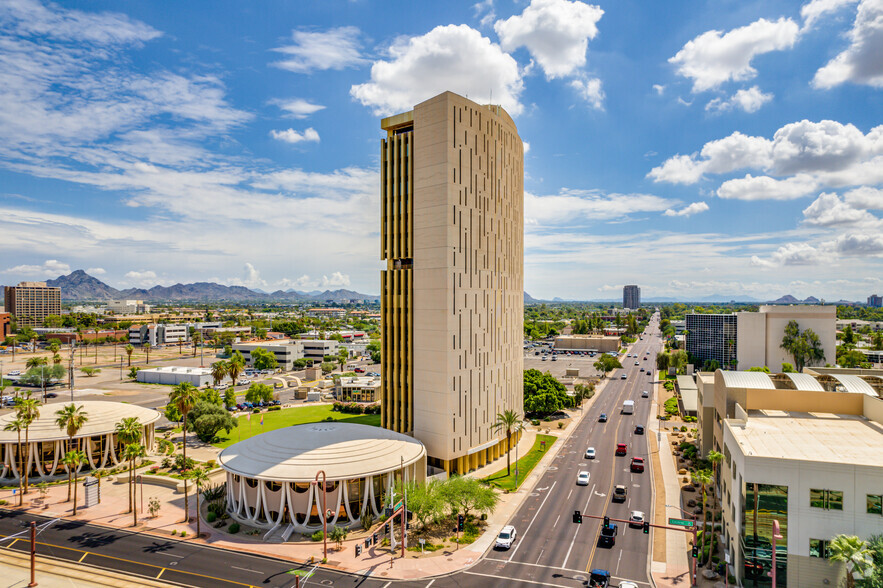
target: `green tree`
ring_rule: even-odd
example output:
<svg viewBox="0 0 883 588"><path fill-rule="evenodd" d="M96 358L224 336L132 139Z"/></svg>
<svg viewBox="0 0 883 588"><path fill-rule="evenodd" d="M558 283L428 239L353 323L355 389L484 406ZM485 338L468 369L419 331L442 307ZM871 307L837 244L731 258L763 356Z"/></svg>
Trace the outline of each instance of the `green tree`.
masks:
<svg viewBox="0 0 883 588"><path fill-rule="evenodd" d="M543 373L538 370L533 369L524 371L523 395L524 399L524 412L539 415L547 415L572 405L572 400L567 394L565 386L548 373Z"/></svg>
<svg viewBox="0 0 883 588"><path fill-rule="evenodd" d="M117 437L122 444L124 449L132 445L138 444L141 440L143 432L143 427L137 417L127 417L115 424L115 432ZM132 474L134 467L133 459L130 463L129 496L129 508L131 511L134 507L134 479Z"/></svg>
<svg viewBox="0 0 883 588"><path fill-rule="evenodd" d="M252 383L246 393L245 400L251 403L258 403L262 401L267 402L272 400L273 392L273 388L267 384L259 383Z"/></svg>
<svg viewBox="0 0 883 588"><path fill-rule="evenodd" d="M137 378L137 375L140 370L140 368L136 367L131 367L128 372L128 377L134 380L135 379Z"/></svg>
<svg viewBox="0 0 883 588"><path fill-rule="evenodd" d="M214 386L216 389L220 384L228 375L228 365L226 361L217 361L211 364L211 374Z"/></svg>
<svg viewBox="0 0 883 588"><path fill-rule="evenodd" d="M321 365L321 369L324 375L332 372L334 368L335 364L332 362L323 362Z"/></svg>
<svg viewBox="0 0 883 588"><path fill-rule="evenodd" d="M794 365L797 372L802 372L805 366L819 365L825 361L825 356L819 336L810 329L801 332L798 323L792 319L787 325L780 347L790 354L794 360Z"/></svg>
<svg viewBox="0 0 883 588"><path fill-rule="evenodd" d="M69 473L69 492L70 490L70 472L73 471L73 516L76 516L77 508L77 477L79 469L86 459L86 455L85 452L78 450L73 450L65 453L61 461L66 467Z"/></svg>
<svg viewBox="0 0 883 588"><path fill-rule="evenodd" d="M57 381L63 379L65 375L65 368L60 365L33 367L26 372L20 379L20 383L26 385L43 387L49 384L54 380Z"/></svg>
<svg viewBox="0 0 883 588"><path fill-rule="evenodd" d="M88 416L83 407L72 403L64 406L56 412L56 425L68 435L68 452L73 451L73 441L75 436L88 420ZM72 472L68 468L68 494L67 501L71 500L71 476Z"/></svg>
<svg viewBox="0 0 883 588"><path fill-rule="evenodd" d="M793 365L789 363L783 361L782 366L782 372L785 373L795 373L795 370Z"/></svg>
<svg viewBox="0 0 883 588"><path fill-rule="evenodd" d="M419 483L411 481L406 484L408 510L410 511L420 524L421 529L425 529L428 522L437 518L442 514L444 503L441 494L441 482L436 479L426 483ZM402 496L402 488L401 481L397 481L396 494Z"/></svg>
<svg viewBox="0 0 883 588"><path fill-rule="evenodd" d="M204 401L205 400L198 400L188 415L189 427L201 441L208 443L212 442L218 432L223 429L229 434L232 429L238 425L237 420L233 418L227 410L220 405Z"/></svg>
<svg viewBox="0 0 883 588"><path fill-rule="evenodd" d="M244 371L246 363L244 357L239 351L235 351L227 362L227 373L232 381L232 385L235 387L239 375Z"/></svg>
<svg viewBox="0 0 883 588"><path fill-rule="evenodd" d="M81 367L80 370L83 373L88 377L93 377L102 371L100 368L90 367Z"/></svg>
<svg viewBox="0 0 883 588"><path fill-rule="evenodd" d="M128 367L131 367L131 359L134 349L134 348L131 344L127 344L124 348L128 358Z"/></svg>
<svg viewBox="0 0 883 588"><path fill-rule="evenodd" d="M142 347L146 355L146 365L149 365L149 355L151 348L152 347L150 343L144 343Z"/></svg>
<svg viewBox="0 0 883 588"><path fill-rule="evenodd" d="M489 514L494 511L499 502L499 497L493 489L483 484L474 478L466 476L455 476L450 478L442 485L440 494L442 499L450 508L452 513L461 513L465 516L469 516L470 510Z"/></svg>
<svg viewBox="0 0 883 588"><path fill-rule="evenodd" d="M574 385L574 398L576 406L580 406L584 400L587 400L593 397L595 391L595 387L592 383L585 385L578 383Z"/></svg>
<svg viewBox="0 0 883 588"><path fill-rule="evenodd" d="M503 412L496 415L496 421L491 427L491 431L504 430L506 434L507 444L507 476L511 474L511 467L512 433L520 431L523 427L523 423L521 418L516 411L507 409Z"/></svg>
<svg viewBox="0 0 883 588"><path fill-rule="evenodd" d="M844 563L846 568L846 582L848 588L853 588L856 583L852 573L857 572L864 577L869 570L873 570L873 554L868 543L855 536L839 534L828 543L829 560Z"/></svg>
<svg viewBox="0 0 883 588"><path fill-rule="evenodd" d="M381 345L379 341L372 341L368 343L366 350L369 354L371 358L372 363L377 364L381 364Z"/></svg>
<svg viewBox="0 0 883 588"><path fill-rule="evenodd" d="M705 361L703 367L703 371L710 372L714 372L720 369L720 365L718 361L714 359L710 359Z"/></svg>
<svg viewBox="0 0 883 588"><path fill-rule="evenodd" d="M714 497L714 501L712 505L712 526L716 518L717 506L720 502L717 490L718 470L719 464L724 460L724 455L721 453L714 450L710 450L707 455L707 459L712 465L712 481L711 486ZM707 564L709 569L711 569L712 561L712 549L710 549Z"/></svg>
<svg viewBox="0 0 883 588"><path fill-rule="evenodd" d="M218 406L221 406L223 403L220 393L215 389L211 388L203 389L199 394L199 400Z"/></svg>
<svg viewBox="0 0 883 588"><path fill-rule="evenodd" d="M615 369L624 367L617 358L605 353L600 356L598 360L592 365L604 375Z"/></svg>
<svg viewBox="0 0 883 588"><path fill-rule="evenodd" d="M231 410L235 407L236 403L236 392L232 387L228 387L224 393L224 404L227 409Z"/></svg>
<svg viewBox="0 0 883 588"><path fill-rule="evenodd" d="M883 332L877 332L872 335L872 350L883 350Z"/></svg>
<svg viewBox="0 0 883 588"><path fill-rule="evenodd" d="M848 368L853 368L858 367L867 362L867 357L860 351L856 349L845 349L842 345L838 347L837 362L841 367Z"/></svg>
<svg viewBox="0 0 883 588"><path fill-rule="evenodd" d="M348 350L344 348L340 348L337 355L337 363L342 371L348 359L349 355Z"/></svg>
<svg viewBox="0 0 883 588"><path fill-rule="evenodd" d="M193 481L196 486L196 509L197 537L198 539L201 533L200 522L201 518L200 511L200 499L199 499L202 487L209 483L208 473L203 468L196 467L187 472L186 477Z"/></svg>
<svg viewBox="0 0 883 588"><path fill-rule="evenodd" d="M700 559L704 551L704 545L706 537L709 537L711 541L709 551L710 553L713 542L712 534L705 524L707 517L707 486L712 483L713 479L710 471L706 469L702 469L691 473L691 479L693 483L701 487L702 501L701 535L699 538L699 545Z"/></svg>
<svg viewBox="0 0 883 588"><path fill-rule="evenodd" d="M23 469L21 437L21 431L26 429L25 422L18 416L4 425L4 431L16 431L18 437L17 444L18 469L19 473L19 489L18 493L19 501L19 506L22 506L23 494L22 490L23 486L23 477L22 473Z"/></svg>
<svg viewBox="0 0 883 588"><path fill-rule="evenodd" d="M25 448L29 447L29 428L34 421L40 417L40 403L38 399L32 398L29 391L26 396L18 398L15 409L18 419L24 423L25 429ZM30 466L29 461L24 466L24 486L23 493L27 494L29 487L29 474Z"/></svg>
<svg viewBox="0 0 883 588"><path fill-rule="evenodd" d="M273 370L277 369L278 365L277 361L273 353L262 348L257 348L252 350L251 355L255 369L262 370Z"/></svg>
<svg viewBox="0 0 883 588"><path fill-rule="evenodd" d="M310 362L311 361L305 358L301 358L296 360L293 363L293 367L296 369L302 369L306 367Z"/></svg>
<svg viewBox="0 0 883 588"><path fill-rule="evenodd" d="M175 386L170 394L169 400L177 409L183 417L183 453L184 461L186 464L187 436L187 418L190 411L192 410L198 399L198 390L191 384L185 382ZM189 519L189 512L188 489L187 479L185 477L184 484L184 500L185 524Z"/></svg>
<svg viewBox="0 0 883 588"><path fill-rule="evenodd" d="M28 369L37 368L41 366L47 366L48 362L47 358L43 357L30 357L26 362L26 368Z"/></svg>
<svg viewBox="0 0 883 588"><path fill-rule="evenodd" d="M770 372L769 368L765 366L754 366L749 368L745 371L752 372L758 372L765 373L769 374Z"/></svg>
<svg viewBox="0 0 883 588"><path fill-rule="evenodd" d="M851 326L847 325L843 330L841 335L841 339L845 345L854 345L856 342L856 336L853 331Z"/></svg>
<svg viewBox="0 0 883 588"><path fill-rule="evenodd" d="M871 554L873 565L872 570L868 570L865 581L863 583L866 588L883 588L883 534L876 534L868 537L868 543Z"/></svg>
<svg viewBox="0 0 883 588"><path fill-rule="evenodd" d="M656 356L656 363L657 369L661 372L667 372L670 365L670 357L668 353L664 352L658 352Z"/></svg>

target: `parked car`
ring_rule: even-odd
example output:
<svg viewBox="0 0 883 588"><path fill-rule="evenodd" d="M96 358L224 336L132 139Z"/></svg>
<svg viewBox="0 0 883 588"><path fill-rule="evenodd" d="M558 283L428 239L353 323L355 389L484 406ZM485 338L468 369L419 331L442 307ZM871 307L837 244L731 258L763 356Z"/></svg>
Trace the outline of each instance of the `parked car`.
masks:
<svg viewBox="0 0 883 588"><path fill-rule="evenodd" d="M379 377L380 375L379 373L375 372L369 372L365 375L373 377Z"/></svg>
<svg viewBox="0 0 883 588"><path fill-rule="evenodd" d="M616 446L615 455L619 456L623 456L627 454L627 444L623 443L618 443Z"/></svg>
<svg viewBox="0 0 883 588"><path fill-rule="evenodd" d="M587 486L589 483L590 475L588 471L581 471L578 473L576 485Z"/></svg>
<svg viewBox="0 0 883 588"><path fill-rule="evenodd" d="M615 485L611 498L612 502L625 502L627 498L627 487L624 485Z"/></svg>
<svg viewBox="0 0 883 588"><path fill-rule="evenodd" d="M595 459L596 455L596 452L594 447L590 447L586 450L584 458L589 459Z"/></svg>
<svg viewBox="0 0 883 588"><path fill-rule="evenodd" d="M365 373L366 370L364 368L360 367L356 367L353 371L356 373Z"/></svg>
<svg viewBox="0 0 883 588"><path fill-rule="evenodd" d="M273 406L279 406L283 403L281 401L277 399L278 400L273 400L269 403Z"/></svg>
<svg viewBox="0 0 883 588"><path fill-rule="evenodd" d="M644 472L644 459L640 457L633 457L630 466L631 471L640 473Z"/></svg>
<svg viewBox="0 0 883 588"><path fill-rule="evenodd" d="M503 549L509 549L515 541L517 533L515 527L511 525L505 525L496 539L495 547Z"/></svg>
<svg viewBox="0 0 883 588"><path fill-rule="evenodd" d="M58 394L54 392L47 392L45 395L46 398L57 398L58 396Z"/></svg>

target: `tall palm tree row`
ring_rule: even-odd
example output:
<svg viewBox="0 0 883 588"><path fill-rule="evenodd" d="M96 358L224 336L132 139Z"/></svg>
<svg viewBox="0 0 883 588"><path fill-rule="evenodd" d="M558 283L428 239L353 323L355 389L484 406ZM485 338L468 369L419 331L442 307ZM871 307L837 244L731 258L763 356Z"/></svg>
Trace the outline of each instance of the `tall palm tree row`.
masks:
<svg viewBox="0 0 883 588"><path fill-rule="evenodd" d="M183 458L186 469L187 459L187 420L189 412L192 410L199 397L199 390L187 381L175 386L169 396L169 402L175 406L183 417ZM187 479L185 475L184 482L184 499L185 523L189 521L189 508Z"/></svg>
<svg viewBox="0 0 883 588"><path fill-rule="evenodd" d="M205 470L201 468L193 468L187 475L192 480L193 480L196 486L196 516L197 530L196 537L199 538L201 532L200 525L200 504L199 499L202 486L203 486L209 482L209 477Z"/></svg>
<svg viewBox="0 0 883 588"><path fill-rule="evenodd" d="M211 364L211 375L216 389L228 374L228 367L227 362L223 361L218 361Z"/></svg>
<svg viewBox="0 0 883 588"><path fill-rule="evenodd" d="M75 480L73 486L73 516L76 516L77 506L77 492L76 473L86 459L86 455L85 452L79 450L67 451L62 459L62 462L66 467L69 473L69 493L70 491L70 472L74 471ZM70 501L70 495L68 499Z"/></svg>
<svg viewBox="0 0 883 588"><path fill-rule="evenodd" d="M233 386L235 386L239 375L244 371L245 365L245 360L241 353L235 351L227 363L227 375L229 375L232 381Z"/></svg>
<svg viewBox="0 0 883 588"><path fill-rule="evenodd" d="M64 406L56 412L56 425L61 429L65 431L69 438L68 445L68 452L73 451L73 440L77 433L85 424L88 420L88 416L81 405L80 407L73 403ZM73 471L68 467L68 492L67 501L71 500L71 480Z"/></svg>
<svg viewBox="0 0 883 588"><path fill-rule="evenodd" d="M22 504L23 496L22 455L21 432L26 428L23 420L18 415L16 418L8 423L4 427L4 431L16 431L18 436L17 445L18 466L19 476L19 489L18 494L20 507Z"/></svg>
<svg viewBox="0 0 883 588"><path fill-rule="evenodd" d="M29 487L30 455L29 434L29 428L33 421L40 417L40 402L37 398L32 398L30 391L24 396L19 398L15 409L17 414L17 418L21 420L25 427L25 446L28 450L29 455L25 459L23 469L23 473L20 469L20 475L24 474L24 484L23 493L27 494Z"/></svg>
<svg viewBox="0 0 883 588"><path fill-rule="evenodd" d="M507 476L511 474L511 453L512 445L511 443L512 433L520 431L523 427L521 418L516 411L510 410L506 410L496 415L496 421L491 428L493 430L504 429L506 433L507 443Z"/></svg>
<svg viewBox="0 0 883 588"><path fill-rule="evenodd" d="M143 428L137 417L126 417L116 424L115 431L117 437L124 446L124 454L130 445L138 444L142 438ZM133 451L131 458L127 457L123 458L130 461L129 484L129 509L134 510L134 478L133 474L134 468L134 460L136 456Z"/></svg>
<svg viewBox="0 0 883 588"><path fill-rule="evenodd" d="M137 526L137 508L135 505L135 494L137 486L135 485L134 468L135 460L146 455L146 450L143 444L137 441L126 444L123 449L122 454L123 459L128 460L130 465L129 472L129 489L130 507L133 514L133 526ZM140 433L138 438L140 442Z"/></svg>
<svg viewBox="0 0 883 588"><path fill-rule="evenodd" d="M134 346L130 345L132 344L127 344L124 349L125 349L127 356L128 360L128 364L127 367L131 367L131 358L134 351Z"/></svg>

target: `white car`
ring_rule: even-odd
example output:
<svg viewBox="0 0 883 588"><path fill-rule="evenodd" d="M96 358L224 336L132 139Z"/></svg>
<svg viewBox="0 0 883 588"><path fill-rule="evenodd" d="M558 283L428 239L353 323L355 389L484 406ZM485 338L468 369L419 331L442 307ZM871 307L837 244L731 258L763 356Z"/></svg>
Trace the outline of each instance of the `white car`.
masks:
<svg viewBox="0 0 883 588"><path fill-rule="evenodd" d="M511 525L504 526L497 538L495 545L497 548L508 549L512 546L516 538L516 531L515 527Z"/></svg>
<svg viewBox="0 0 883 588"><path fill-rule="evenodd" d="M585 459L595 459L596 455L596 452L594 447L588 447L585 453Z"/></svg>
<svg viewBox="0 0 883 588"><path fill-rule="evenodd" d="M638 527L642 526L644 522L644 518L645 514L641 511L632 511L629 518L629 525L632 526L638 526Z"/></svg>
<svg viewBox="0 0 883 588"><path fill-rule="evenodd" d="M589 484L590 474L588 471L579 471L577 478L577 485L586 486Z"/></svg>
<svg viewBox="0 0 883 588"><path fill-rule="evenodd" d="M636 583L629 581L623 581L619 583L618 588L638 588L638 586Z"/></svg>
<svg viewBox="0 0 883 588"><path fill-rule="evenodd" d="M646 390L645 389L642 393L642 398L648 398L649 396L649 392Z"/></svg>

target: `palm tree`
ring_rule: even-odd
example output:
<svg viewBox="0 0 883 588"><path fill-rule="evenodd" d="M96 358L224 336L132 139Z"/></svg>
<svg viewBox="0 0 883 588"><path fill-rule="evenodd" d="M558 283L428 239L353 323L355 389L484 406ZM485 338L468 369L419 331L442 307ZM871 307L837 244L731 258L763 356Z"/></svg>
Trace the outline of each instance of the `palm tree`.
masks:
<svg viewBox="0 0 883 588"><path fill-rule="evenodd" d="M60 348L60 341L56 339L53 339L49 342L48 349L51 353L56 354L59 352Z"/></svg>
<svg viewBox="0 0 883 588"><path fill-rule="evenodd" d="M149 353L151 348L151 344L150 343L146 343L142 346L146 354L146 364L149 365Z"/></svg>
<svg viewBox="0 0 883 588"><path fill-rule="evenodd" d="M834 537L828 544L829 560L839 562L843 562L846 567L847 588L852 588L856 585L853 573L857 572L863 576L869 568L873 569L873 555L868 543L855 536L841 534Z"/></svg>
<svg viewBox="0 0 883 588"><path fill-rule="evenodd" d="M192 336L192 345L193 357L195 357L197 352L197 348L202 342L203 338L200 332L195 332Z"/></svg>
<svg viewBox="0 0 883 588"><path fill-rule="evenodd" d="M124 348L128 357L128 366L126 367L131 367L131 357L134 350L134 348L131 344L127 344Z"/></svg>
<svg viewBox="0 0 883 588"><path fill-rule="evenodd" d="M22 456L21 435L21 431L26 428L23 420L18 417L4 425L4 431L16 431L18 436L17 446L17 450L19 466L19 506L22 506L22 483L23 479L22 472Z"/></svg>
<svg viewBox="0 0 883 588"><path fill-rule="evenodd" d="M133 526L137 526L137 509L135 506L135 487L134 468L135 460L146 455L146 449L141 443L133 442L125 445L122 452L122 457L130 463L129 473L130 495L130 500L131 510L133 514Z"/></svg>
<svg viewBox="0 0 883 588"><path fill-rule="evenodd" d="M521 430L521 417L513 410L507 410L496 415L496 422L492 425L491 430L503 429L506 431L507 445L507 476L511 474L511 442L512 432Z"/></svg>
<svg viewBox="0 0 883 588"><path fill-rule="evenodd" d="M234 388L238 377L244 369L245 365L245 361L241 353L235 351L227 364L227 373L231 378Z"/></svg>
<svg viewBox="0 0 883 588"><path fill-rule="evenodd" d="M196 503L197 509L196 516L197 530L196 537L200 537L200 506L199 497L202 486L209 482L209 477L205 470L201 468L193 468L187 475L196 485Z"/></svg>
<svg viewBox="0 0 883 588"><path fill-rule="evenodd" d="M115 433L124 446L124 450L133 444L137 444L141 440L143 432L143 427L136 417L127 417L118 422L115 427ZM134 467L134 457L130 464L129 510L134 509L133 491L134 481L132 474Z"/></svg>
<svg viewBox="0 0 883 588"><path fill-rule="evenodd" d="M700 558L702 557L703 547L706 536L710 536L706 526L706 514L707 500L706 491L707 487L712 481L712 475L709 470L705 469L691 473L691 478L694 484L698 484L701 486L702 498L702 525L701 527L702 535L699 541L699 546ZM713 547L713 540L709 550L711 556L711 547Z"/></svg>
<svg viewBox="0 0 883 588"><path fill-rule="evenodd" d="M214 383L214 387L217 388L222 380L227 376L228 370L227 362L223 361L218 361L211 364L211 375Z"/></svg>
<svg viewBox="0 0 883 588"><path fill-rule="evenodd" d="M12 352L12 361L15 362L15 354L17 339L17 335L11 335L6 339L6 343L11 346Z"/></svg>
<svg viewBox="0 0 883 588"><path fill-rule="evenodd" d="M52 359L53 365L58 365L63 361L61 356L57 353L55 353Z"/></svg>
<svg viewBox="0 0 883 588"><path fill-rule="evenodd" d="M719 501L718 492L718 464L722 462L724 458L723 453L712 450L708 452L707 459L712 465L713 469L712 484L713 492L715 501L712 506L712 530L716 521L717 505ZM711 569L712 563L712 555L710 552L707 564L709 569Z"/></svg>
<svg viewBox="0 0 883 588"><path fill-rule="evenodd" d="M26 362L26 368L29 369L36 367L46 366L48 362L46 357L30 357Z"/></svg>
<svg viewBox="0 0 883 588"><path fill-rule="evenodd" d="M74 471L73 494L73 516L76 516L77 504L77 482L76 473L86 458L85 452L79 450L67 451L62 459L62 463L67 467L69 474L69 490L70 488L70 472Z"/></svg>
<svg viewBox="0 0 883 588"><path fill-rule="evenodd" d="M175 386L169 396L169 402L176 406L183 419L183 460L186 469L187 460L186 453L187 444L186 440L187 432L187 418L190 411L194 406L199 396L199 390L187 381ZM185 523L189 521L189 510L187 478L185 476L184 483L184 499Z"/></svg>
<svg viewBox="0 0 883 588"><path fill-rule="evenodd" d="M55 413L57 417L56 424L59 428L65 431L69 437L68 452L73 451L73 440L77 433L85 424L88 420L88 416L81 405L80 407L72 403L63 407ZM71 471L68 467L68 494L67 501L71 500Z"/></svg>
<svg viewBox="0 0 883 588"><path fill-rule="evenodd" d="M19 398L16 408L17 417L24 423L25 429L25 447L28 448L30 455L29 436L29 428L33 421L40 417L40 401L35 398L31 398L31 394L29 391L26 396ZM27 494L29 487L29 476L30 464L28 459L24 467L24 488L23 493Z"/></svg>

